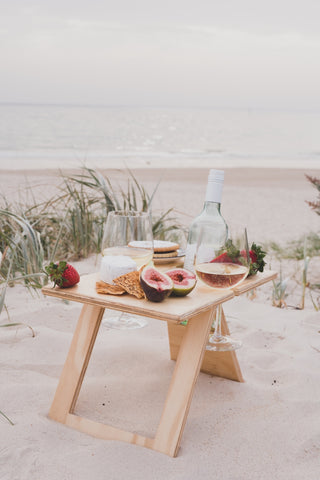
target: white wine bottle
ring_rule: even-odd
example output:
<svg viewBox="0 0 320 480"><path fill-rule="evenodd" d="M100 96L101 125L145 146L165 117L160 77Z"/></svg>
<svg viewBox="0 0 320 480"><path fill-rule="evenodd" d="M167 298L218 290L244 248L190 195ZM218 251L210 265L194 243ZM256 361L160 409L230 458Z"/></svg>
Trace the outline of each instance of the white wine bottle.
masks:
<svg viewBox="0 0 320 480"><path fill-rule="evenodd" d="M203 225L212 227L212 244L216 246L217 249L222 246L227 238L228 232L227 224L221 214L221 201L224 178L224 171L211 169L209 173L205 201L202 212L194 219L190 226L188 236L184 267L185 268L194 272L194 262L197 245Z"/></svg>

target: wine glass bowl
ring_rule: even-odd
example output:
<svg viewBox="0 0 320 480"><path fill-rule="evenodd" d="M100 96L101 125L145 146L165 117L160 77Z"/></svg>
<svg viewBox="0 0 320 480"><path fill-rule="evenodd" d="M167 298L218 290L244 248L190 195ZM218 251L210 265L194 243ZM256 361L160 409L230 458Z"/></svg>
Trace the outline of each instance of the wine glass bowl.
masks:
<svg viewBox="0 0 320 480"><path fill-rule="evenodd" d="M151 216L148 212L118 210L109 212L105 225L101 249L102 257L100 272L101 279L107 283L113 283L114 278L130 271L138 270L151 261L153 256L153 240ZM103 324L111 328L125 329L130 328L138 328L144 326L147 322L138 316L123 314L119 317L114 313L103 320Z"/></svg>
<svg viewBox="0 0 320 480"><path fill-rule="evenodd" d="M240 251L234 248L231 240L229 239L224 247L219 252L218 256L213 255L212 259L208 261L200 263L196 262L196 272L200 280L209 286L218 289L227 289L235 287L245 279L249 271L249 267L246 255L242 255ZM230 257L229 250L232 248L235 256Z"/></svg>
<svg viewBox="0 0 320 480"><path fill-rule="evenodd" d="M210 287L217 290L232 289L241 283L248 276L250 265L250 257L246 229L233 229L229 230L228 237L223 245L214 245L211 240L212 236L210 227L203 226L196 249L195 266L196 273L201 282ZM220 303L218 307L214 333L209 337L208 350L221 351L233 350L241 346L241 342L227 336L223 336L221 332L221 323L222 309Z"/></svg>
<svg viewBox="0 0 320 480"><path fill-rule="evenodd" d="M109 212L106 223L102 243L102 256L127 256L133 259L136 263L138 268L148 263L152 259L153 253L153 240L151 219L149 213L145 212L116 210Z"/></svg>

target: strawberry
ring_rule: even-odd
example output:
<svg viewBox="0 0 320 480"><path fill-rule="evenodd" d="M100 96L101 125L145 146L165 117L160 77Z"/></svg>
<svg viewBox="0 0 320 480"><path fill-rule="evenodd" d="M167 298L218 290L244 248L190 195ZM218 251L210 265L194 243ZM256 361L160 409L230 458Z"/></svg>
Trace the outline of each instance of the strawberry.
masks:
<svg viewBox="0 0 320 480"><path fill-rule="evenodd" d="M257 245L253 242L249 251L250 259L251 257L251 262L249 271L249 275L253 275L257 273L258 271L262 273L266 264L264 260L266 253L266 252L262 250L262 247Z"/></svg>
<svg viewBox="0 0 320 480"><path fill-rule="evenodd" d="M48 274L53 282L54 282L54 286L58 285L59 287L64 288L71 287L77 284L80 280L79 274L75 268L71 265L65 261L61 261L57 263L51 262L45 269Z"/></svg>
<svg viewBox="0 0 320 480"><path fill-rule="evenodd" d="M241 264L240 258L240 250L237 249L233 244L231 240L227 240L226 245L226 251L221 254L217 257L212 260L211 263L232 263Z"/></svg>
<svg viewBox="0 0 320 480"><path fill-rule="evenodd" d="M258 271L263 272L264 268L266 264L264 260L266 253L262 249L262 247L252 243L251 247L249 251L249 255L251 260L250 265L249 272L248 276L256 274ZM231 263L242 264L241 257L246 258L246 251L244 250L240 251L234 246L230 240L228 240L227 251L221 254L212 261L212 263Z"/></svg>
<svg viewBox="0 0 320 480"><path fill-rule="evenodd" d="M229 252L224 252L217 257L212 260L211 263L232 263L241 264L241 261L237 257L231 256L227 253ZM239 257L240 255L240 251L238 255Z"/></svg>

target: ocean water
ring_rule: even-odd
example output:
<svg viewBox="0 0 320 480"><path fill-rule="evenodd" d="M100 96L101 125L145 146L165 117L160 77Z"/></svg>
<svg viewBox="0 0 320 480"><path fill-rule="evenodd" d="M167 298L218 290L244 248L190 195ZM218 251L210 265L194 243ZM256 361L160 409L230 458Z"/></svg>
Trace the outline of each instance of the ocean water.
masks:
<svg viewBox="0 0 320 480"><path fill-rule="evenodd" d="M245 167L320 168L320 112L307 112L189 108L147 108L29 105L17 105L1 104L0 109L0 169L73 168L85 165L96 168L185 167L202 167L206 168Z"/></svg>

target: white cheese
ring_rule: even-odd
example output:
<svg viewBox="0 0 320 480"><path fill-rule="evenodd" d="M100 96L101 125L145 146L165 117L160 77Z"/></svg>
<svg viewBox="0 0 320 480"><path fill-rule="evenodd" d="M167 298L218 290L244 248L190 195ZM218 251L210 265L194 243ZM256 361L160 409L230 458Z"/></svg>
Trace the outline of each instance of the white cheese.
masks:
<svg viewBox="0 0 320 480"><path fill-rule="evenodd" d="M121 275L137 270L137 266L134 260L127 256L120 255L116 256L111 255L107 255L102 258L100 269L100 279L105 282L109 284L113 284L113 280Z"/></svg>

